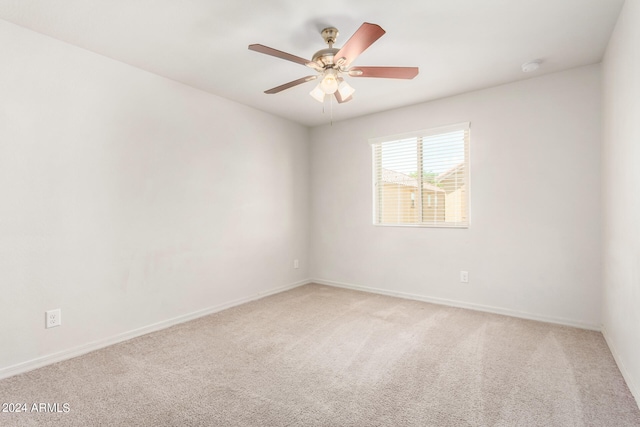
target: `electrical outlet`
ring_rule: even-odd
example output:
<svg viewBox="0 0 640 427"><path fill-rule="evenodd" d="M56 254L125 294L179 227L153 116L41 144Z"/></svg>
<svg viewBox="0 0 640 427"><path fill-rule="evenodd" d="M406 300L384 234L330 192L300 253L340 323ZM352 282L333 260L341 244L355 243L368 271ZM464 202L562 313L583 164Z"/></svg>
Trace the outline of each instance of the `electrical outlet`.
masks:
<svg viewBox="0 0 640 427"><path fill-rule="evenodd" d="M58 326L62 325L61 324L61 309L54 309L56 310L52 310L46 311L46 328L50 328Z"/></svg>
<svg viewBox="0 0 640 427"><path fill-rule="evenodd" d="M294 269L298 269L299 267L299 261L298 259L294 259L293 263L293 267Z"/></svg>
<svg viewBox="0 0 640 427"><path fill-rule="evenodd" d="M469 278L468 271L460 271L460 282L463 283L469 283Z"/></svg>

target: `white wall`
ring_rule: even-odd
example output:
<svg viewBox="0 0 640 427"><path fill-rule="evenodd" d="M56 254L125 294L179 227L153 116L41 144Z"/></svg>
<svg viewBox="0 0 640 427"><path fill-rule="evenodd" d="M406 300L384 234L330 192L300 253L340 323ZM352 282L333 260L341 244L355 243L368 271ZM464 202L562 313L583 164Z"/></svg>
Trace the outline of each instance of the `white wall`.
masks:
<svg viewBox="0 0 640 427"><path fill-rule="evenodd" d="M308 275L308 132L306 128L0 21L0 252L0 377L34 366L38 358L104 344L131 331L208 308L220 306L303 281ZM44 330L44 310L62 308L62 327ZM300 258L301 269L292 269L293 257Z"/></svg>
<svg viewBox="0 0 640 427"><path fill-rule="evenodd" d="M600 325L601 200L600 193L600 67L595 65L321 127L308 130L300 126L0 21L0 234L0 377L35 365L38 359L96 345L203 310L219 307L314 278L330 284L355 285L447 303L596 328ZM464 230L372 226L370 138L465 121L471 121L472 143L471 228ZM635 268L623 279L610 276L605 299L605 326L636 381L638 377L638 318L631 308L638 305L637 267L631 255L639 240L623 233L633 224L608 221L606 248L614 261ZM606 218L618 215L630 221L639 204L610 185L620 182L616 174L637 174L634 168L606 168L638 157L630 137L612 144L621 135L632 135L631 117L638 117L636 100L624 97L628 90L608 76L604 85L613 87L604 115L608 119L605 169L606 203L615 203ZM638 59L630 54L631 24L618 30L608 54L606 75L625 72L624 62ZM44 310L63 309L63 327L44 330ZM460 285L458 271L469 270L471 284ZM637 194L638 178L628 182L630 194ZM293 257L302 260L300 270L290 268ZM631 18L637 22L637 1ZM632 318L636 326L622 324Z"/></svg>
<svg viewBox="0 0 640 427"><path fill-rule="evenodd" d="M604 333L629 386L640 403L640 178L640 0L627 0L624 6L606 52L603 68L603 177L604 224L603 231L603 317Z"/></svg>
<svg viewBox="0 0 640 427"><path fill-rule="evenodd" d="M600 165L601 113L599 64L475 92L312 129L311 134L311 277L323 283L374 288L387 293L400 293L419 298L593 328L600 328L601 228ZM372 171L369 138L390 135L467 121L471 122L471 225L469 229L379 227L372 225ZM469 270L470 285L459 284L459 270Z"/></svg>

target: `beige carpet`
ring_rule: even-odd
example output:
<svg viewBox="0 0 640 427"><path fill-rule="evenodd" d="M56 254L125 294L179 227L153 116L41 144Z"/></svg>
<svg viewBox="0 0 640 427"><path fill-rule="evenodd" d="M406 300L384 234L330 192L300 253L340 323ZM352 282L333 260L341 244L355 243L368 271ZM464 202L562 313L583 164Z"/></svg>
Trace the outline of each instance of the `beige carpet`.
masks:
<svg viewBox="0 0 640 427"><path fill-rule="evenodd" d="M62 426L528 426L640 426L640 411L624 382L600 333L536 322L317 285L307 285L44 368L0 381L0 402L50 403L68 404L69 413L0 413L0 426L56 425Z"/></svg>

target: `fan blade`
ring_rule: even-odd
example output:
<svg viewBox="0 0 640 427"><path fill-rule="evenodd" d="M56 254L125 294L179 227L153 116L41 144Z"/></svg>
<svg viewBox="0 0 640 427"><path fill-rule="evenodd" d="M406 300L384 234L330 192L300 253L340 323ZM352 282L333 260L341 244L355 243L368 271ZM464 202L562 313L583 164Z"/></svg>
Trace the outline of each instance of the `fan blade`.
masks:
<svg viewBox="0 0 640 427"><path fill-rule="evenodd" d="M265 46L260 44L253 44L248 46L249 50L252 50L261 53L273 56L279 58L298 63L302 65L305 65L311 61L305 59L282 51Z"/></svg>
<svg viewBox="0 0 640 427"><path fill-rule="evenodd" d="M253 44L248 46L248 49L254 51L268 55L283 59L313 68L317 70L322 68L318 64L300 57L272 48L259 44Z"/></svg>
<svg viewBox="0 0 640 427"><path fill-rule="evenodd" d="M339 65L346 67L363 52L383 35L385 34L385 31L378 25L365 22L359 28L345 44L336 54L334 57Z"/></svg>
<svg viewBox="0 0 640 427"><path fill-rule="evenodd" d="M284 84L273 88L266 91L263 93L270 94L274 94L290 88L309 81L317 79L317 75L310 75L312 76L307 76Z"/></svg>
<svg viewBox="0 0 640 427"><path fill-rule="evenodd" d="M353 98L354 97L350 96L345 99L343 99L338 91L337 90L334 94L336 99L338 102L339 103L344 103L349 101L353 99Z"/></svg>
<svg viewBox="0 0 640 427"><path fill-rule="evenodd" d="M412 79L417 75L419 71L418 67L370 67L354 67L348 71L349 76L356 77L392 78L401 79Z"/></svg>

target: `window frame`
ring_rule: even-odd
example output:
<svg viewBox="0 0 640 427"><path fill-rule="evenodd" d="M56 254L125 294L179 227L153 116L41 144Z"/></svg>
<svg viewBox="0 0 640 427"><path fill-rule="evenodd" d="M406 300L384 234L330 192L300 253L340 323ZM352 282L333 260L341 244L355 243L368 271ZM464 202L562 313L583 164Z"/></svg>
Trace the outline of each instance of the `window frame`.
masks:
<svg viewBox="0 0 640 427"><path fill-rule="evenodd" d="M468 229L471 223L471 213L470 198L471 189L470 182L471 156L470 143L471 138L470 131L470 122L459 123L380 137L370 138L369 143L371 147L372 159L372 199L373 203L372 218L372 222L374 226L386 227L408 227L431 228ZM420 147L417 147L416 156L419 171L422 166L422 160L419 153L422 153L421 138L454 132L456 131L466 131L466 136L464 139L464 154L465 158L464 163L466 167L464 178L466 213L466 223L456 223L448 225L444 222L436 223L425 222L411 223L384 223L377 221L380 214L378 207L380 203L379 200L379 191L377 187L379 180L377 165L377 160L376 147L381 147L381 144L391 142L415 138L419 141ZM416 206L423 212L424 195L424 191L416 191L419 195L415 201Z"/></svg>

